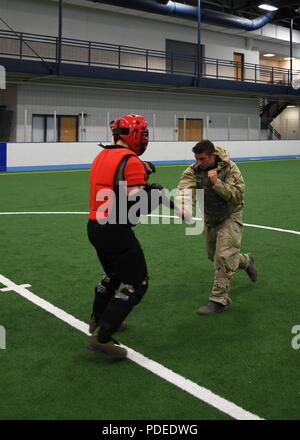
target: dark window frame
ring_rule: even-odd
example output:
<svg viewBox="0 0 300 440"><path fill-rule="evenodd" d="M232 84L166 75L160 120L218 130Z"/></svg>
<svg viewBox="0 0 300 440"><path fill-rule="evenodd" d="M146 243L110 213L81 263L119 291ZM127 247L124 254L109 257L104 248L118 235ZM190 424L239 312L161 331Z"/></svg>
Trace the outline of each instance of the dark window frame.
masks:
<svg viewBox="0 0 300 440"><path fill-rule="evenodd" d="M79 140L79 115L77 114L58 114L60 115L56 115L57 123L57 128L56 126L57 131L56 135L57 141L55 142L61 142L60 138L61 120L62 117L68 118L68 117L72 118L76 118L76 140L73 142L78 142ZM54 121L54 115L52 114L40 113L33 113L32 116L32 134L31 138L33 143L33 118L36 117L40 117L44 118L43 123L43 142L47 142L47 118L53 118Z"/></svg>

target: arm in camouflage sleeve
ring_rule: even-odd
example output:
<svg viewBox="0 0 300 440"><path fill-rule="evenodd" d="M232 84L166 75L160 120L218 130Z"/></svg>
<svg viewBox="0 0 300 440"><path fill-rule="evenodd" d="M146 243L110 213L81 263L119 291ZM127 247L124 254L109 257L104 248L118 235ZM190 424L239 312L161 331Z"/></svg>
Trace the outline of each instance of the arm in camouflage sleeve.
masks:
<svg viewBox="0 0 300 440"><path fill-rule="evenodd" d="M243 178L239 169L236 164L232 164L224 182L219 180L213 187L213 188L219 196L235 205L240 205L243 201L243 197L245 185Z"/></svg>
<svg viewBox="0 0 300 440"><path fill-rule="evenodd" d="M192 209L195 204L196 199L195 201L196 180L194 172L192 166L189 166L183 173L179 181L177 190L176 199L176 204L180 213L184 207L184 211L192 213Z"/></svg>

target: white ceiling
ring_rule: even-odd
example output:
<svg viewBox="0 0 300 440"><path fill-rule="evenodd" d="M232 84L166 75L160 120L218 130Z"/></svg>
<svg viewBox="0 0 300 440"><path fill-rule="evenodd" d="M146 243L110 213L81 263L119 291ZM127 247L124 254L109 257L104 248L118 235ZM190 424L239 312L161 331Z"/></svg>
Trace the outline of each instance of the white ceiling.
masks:
<svg viewBox="0 0 300 440"><path fill-rule="evenodd" d="M289 29L280 26L269 24L255 31L243 31L245 30L219 26L209 23L202 23L201 25L202 29L222 33L247 37L257 40L268 41L275 43L279 43L288 46L290 45L289 36ZM98 10L102 10L115 12L128 15L139 16L148 19L160 20L165 22L181 24L187 26L197 28L197 22L185 19L169 16L154 14L148 12L104 4L86 0L63 0L63 4L70 4L88 8L93 8ZM300 48L300 31L294 30L293 33L293 45ZM60 0L47 0L58 3Z"/></svg>

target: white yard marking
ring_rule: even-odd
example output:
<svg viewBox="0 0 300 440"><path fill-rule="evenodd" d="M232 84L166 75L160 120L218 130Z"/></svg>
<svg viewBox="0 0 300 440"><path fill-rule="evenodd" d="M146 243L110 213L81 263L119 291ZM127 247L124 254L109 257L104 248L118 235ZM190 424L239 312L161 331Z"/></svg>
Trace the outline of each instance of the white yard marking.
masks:
<svg viewBox="0 0 300 440"><path fill-rule="evenodd" d="M128 347L124 346L128 351L128 358L132 361L175 386L185 391L191 395L235 419L242 420L263 420L263 419L247 411L230 401L223 398L209 390L189 380L158 363L150 359ZM0 283L7 287L9 291L13 290L24 298L55 316L66 323L89 336L88 325L70 314L48 302L26 289L27 284L18 285L7 278L0 274Z"/></svg>
<svg viewBox="0 0 300 440"><path fill-rule="evenodd" d="M5 292L14 291L15 293L16 289L15 291L15 286L13 283L13 285L9 287L3 288L0 289L0 292ZM23 284L21 285L17 286L19 287L26 288L33 287L29 284Z"/></svg>
<svg viewBox="0 0 300 440"><path fill-rule="evenodd" d="M88 212L80 212L74 211L70 212L54 211L53 212L41 211L37 212L33 211L28 211L30 212L0 212L0 215L88 215ZM250 224L244 223L244 226L249 227L269 230L273 231L282 232L298 235L300 235L300 231L290 230L285 229L266 226L260 225ZM149 214L148 217L172 218L178 218L177 216L173 216L157 214ZM194 220L196 220L200 221L202 219L198 218L194 218Z"/></svg>
<svg viewBox="0 0 300 440"><path fill-rule="evenodd" d="M300 233L299 231L289 230L278 228L277 228L266 226L251 224L244 223L244 226L256 228L265 229L273 231L283 232L298 235L300 235Z"/></svg>
<svg viewBox="0 0 300 440"><path fill-rule="evenodd" d="M0 215L88 215L88 212L62 212L58 211L50 212L45 211L43 212L38 212L30 211L28 212L0 212Z"/></svg>

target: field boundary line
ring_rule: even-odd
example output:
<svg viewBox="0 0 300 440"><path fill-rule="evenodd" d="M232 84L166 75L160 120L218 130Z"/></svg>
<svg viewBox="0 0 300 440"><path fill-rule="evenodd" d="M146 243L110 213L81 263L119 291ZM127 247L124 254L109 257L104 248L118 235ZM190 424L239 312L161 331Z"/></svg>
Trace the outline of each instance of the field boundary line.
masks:
<svg viewBox="0 0 300 440"><path fill-rule="evenodd" d="M128 351L128 358L135 363L165 380L171 384L224 413L238 420L263 420L262 418L242 408L230 401L223 398L209 390L176 373L153 360L148 358L132 349L123 345ZM0 283L4 285L4 288L0 288L0 292L15 292L24 298L68 324L72 327L89 336L88 325L76 318L72 315L57 307L28 290L27 287L32 285L24 284L18 285L4 276L0 274Z"/></svg>
<svg viewBox="0 0 300 440"><path fill-rule="evenodd" d="M0 216L3 215L88 215L88 212L76 211L33 211L23 212L0 212ZM243 223L244 226L249 227L269 230L273 231L282 232L298 235L300 235L300 231L290 230L286 229L254 224ZM177 216L173 216L158 214L148 214L148 217L172 218L178 218ZM199 218L192 218L195 220L202 220Z"/></svg>

